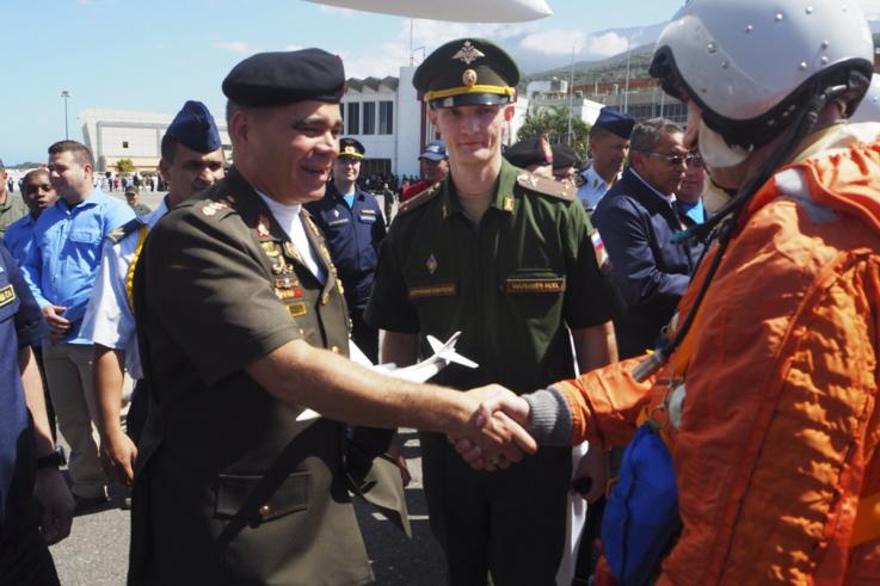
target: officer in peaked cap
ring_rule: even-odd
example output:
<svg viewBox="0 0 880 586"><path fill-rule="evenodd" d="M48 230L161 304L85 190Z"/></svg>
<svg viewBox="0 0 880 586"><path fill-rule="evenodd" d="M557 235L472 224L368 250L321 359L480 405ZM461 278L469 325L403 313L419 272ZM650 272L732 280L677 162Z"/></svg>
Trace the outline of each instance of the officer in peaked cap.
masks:
<svg viewBox="0 0 880 586"><path fill-rule="evenodd" d="M326 238L331 257L341 280L352 325L351 338L355 345L375 364L378 360L378 331L363 320L363 315L370 293L378 257L379 246L386 233L386 224L376 197L359 187L358 181L365 152L364 146L356 139L345 137L340 140L340 153L333 167L333 181L328 185L326 195L320 201L308 203L306 208Z"/></svg>
<svg viewBox="0 0 880 586"><path fill-rule="evenodd" d="M630 115L605 106L590 131L589 147L592 160L590 167L581 174L583 183L578 192L578 197L591 213L608 190L620 178L624 162L628 156L630 136L635 124L635 119Z"/></svg>
<svg viewBox="0 0 880 586"><path fill-rule="evenodd" d="M339 104L346 83L341 59L316 48L301 51L257 54L236 65L223 82L235 167L224 180L176 207L153 229L137 261L133 300L151 406L138 457L133 498L130 584L363 584L373 578L348 491L364 496L400 525L408 528L399 469L376 457L387 446L387 434L365 438L360 427L348 435L342 421L371 425L419 427L450 433L467 433L478 401L447 390L383 377L348 361L349 322L342 287L324 237L302 204L321 200L340 148L338 138L342 125ZM493 420L497 441L514 436L527 446L525 431ZM341 145L347 159L363 156L354 142ZM505 456L516 459L520 453L511 446ZM307 406L325 417L310 415Z"/></svg>
<svg viewBox="0 0 880 586"><path fill-rule="evenodd" d="M553 161L553 152L546 135L531 137L515 143L504 151L504 157L513 165L545 177L552 177Z"/></svg>
<svg viewBox="0 0 880 586"><path fill-rule="evenodd" d="M519 393L546 385L557 374L567 377L574 367L567 326L574 332L580 369L592 369L610 360L610 306L589 236L591 229L584 209L576 199L574 187L520 169L502 158L501 145L505 128L514 115L518 69L509 56L497 46L482 39L460 39L443 45L423 61L412 81L429 106L430 120L446 142L451 170L445 179L404 203L383 243L366 320L385 332L381 358L402 366L431 351L428 336L444 339L456 331L462 331L457 347L480 365L476 370L453 365L433 379L461 390L497 382ZM470 470L443 436L422 433L423 469L432 528L446 554L451 584L485 584L489 572L494 584L553 584L563 556L572 455L571 450L550 448L499 474L488 475Z"/></svg>
<svg viewBox="0 0 880 586"><path fill-rule="evenodd" d="M360 161L364 159L365 149L362 143L353 138L347 137L340 139L340 150L338 158Z"/></svg>
<svg viewBox="0 0 880 586"><path fill-rule="evenodd" d="M452 41L442 46L429 55L417 69L412 82L432 109L466 105L501 105L514 103L516 95L516 86L519 81L519 70L509 55L499 47L488 41L480 39L469 39L462 41Z"/></svg>

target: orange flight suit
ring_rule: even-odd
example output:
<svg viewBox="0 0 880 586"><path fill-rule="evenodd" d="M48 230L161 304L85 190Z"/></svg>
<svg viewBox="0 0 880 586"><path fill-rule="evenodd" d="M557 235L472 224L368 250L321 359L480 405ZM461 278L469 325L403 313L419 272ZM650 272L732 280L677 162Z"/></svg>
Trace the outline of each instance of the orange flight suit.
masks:
<svg viewBox="0 0 880 586"><path fill-rule="evenodd" d="M641 359L631 359L556 385L568 404L573 419L573 444L586 440L612 446L625 444L635 431L639 414L662 399L681 374L687 390L681 426L671 433L683 533L663 564L659 584L691 585L814 584L880 584L880 502L873 516L860 515L861 531L853 530L858 503L880 493L880 411L878 407L878 330L880 326L880 142L880 125L837 125L811 136L796 162L777 172L751 200L699 313L689 357L676 356L647 383L637 384L629 372ZM711 260L711 251L679 306L679 315L686 316Z"/></svg>

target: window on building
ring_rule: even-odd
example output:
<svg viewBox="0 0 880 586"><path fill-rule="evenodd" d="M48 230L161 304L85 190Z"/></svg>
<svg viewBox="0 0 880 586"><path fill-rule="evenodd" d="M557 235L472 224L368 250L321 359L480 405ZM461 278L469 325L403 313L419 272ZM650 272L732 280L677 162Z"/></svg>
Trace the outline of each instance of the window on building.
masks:
<svg viewBox="0 0 880 586"><path fill-rule="evenodd" d="M129 148L129 142L127 141L123 141L122 144L122 148L127 149Z"/></svg>
<svg viewBox="0 0 880 586"><path fill-rule="evenodd" d="M363 121L362 134L367 135L371 135L376 134L376 103L372 102L363 102Z"/></svg>
<svg viewBox="0 0 880 586"><path fill-rule="evenodd" d="M393 134L393 101L383 101L379 103L379 129L378 134L385 135Z"/></svg>
<svg viewBox="0 0 880 586"><path fill-rule="evenodd" d="M351 102L347 104L347 116L345 116L347 132L348 135L355 135L360 134L360 118L359 114L360 104L359 102Z"/></svg>

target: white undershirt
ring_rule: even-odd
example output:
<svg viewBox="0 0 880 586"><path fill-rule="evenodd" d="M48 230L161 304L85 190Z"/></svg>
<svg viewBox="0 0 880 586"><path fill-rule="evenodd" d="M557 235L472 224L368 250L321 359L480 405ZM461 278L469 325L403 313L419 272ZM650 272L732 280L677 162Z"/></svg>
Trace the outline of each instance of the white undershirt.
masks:
<svg viewBox="0 0 880 586"><path fill-rule="evenodd" d="M326 275L322 265L318 261L318 257L306 234L301 215L302 205L298 204L288 205L282 204L262 193L257 191L258 195L262 198L281 227L288 236L301 255L306 266L322 285L326 279Z"/></svg>

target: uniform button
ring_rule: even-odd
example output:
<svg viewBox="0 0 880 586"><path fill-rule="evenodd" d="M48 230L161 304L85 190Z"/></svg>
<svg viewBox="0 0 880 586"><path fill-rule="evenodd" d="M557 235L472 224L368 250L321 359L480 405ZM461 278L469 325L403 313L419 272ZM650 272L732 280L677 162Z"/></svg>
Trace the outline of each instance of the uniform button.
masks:
<svg viewBox="0 0 880 586"><path fill-rule="evenodd" d="M269 505L265 504L260 507L259 512L260 516L265 519L271 513L271 509Z"/></svg>
<svg viewBox="0 0 880 586"><path fill-rule="evenodd" d="M304 331L301 327L299 330L299 334L302 336L304 335Z"/></svg>
<svg viewBox="0 0 880 586"><path fill-rule="evenodd" d="M328 293L324 293L321 300L322 305L327 305L325 304L329 303L329 295Z"/></svg>
<svg viewBox="0 0 880 586"><path fill-rule="evenodd" d="M340 353L340 349L338 346L334 345L331 347L331 351L334 353L338 354Z"/></svg>

